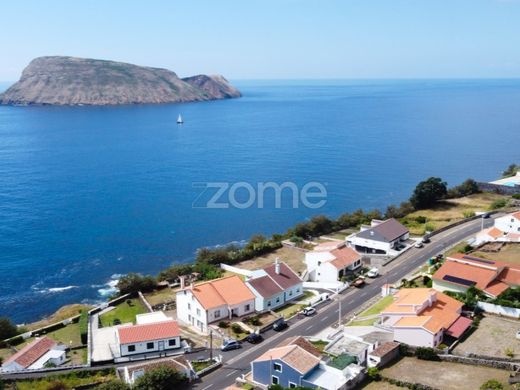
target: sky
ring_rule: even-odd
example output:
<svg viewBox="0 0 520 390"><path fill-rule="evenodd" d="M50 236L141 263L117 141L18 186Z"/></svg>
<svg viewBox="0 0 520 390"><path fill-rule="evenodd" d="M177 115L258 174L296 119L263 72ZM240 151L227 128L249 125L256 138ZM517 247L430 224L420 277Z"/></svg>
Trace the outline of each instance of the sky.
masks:
<svg viewBox="0 0 520 390"><path fill-rule="evenodd" d="M520 0L163 0L139 1L135 0L43 1L18 0L0 3L0 81L15 81L32 58L47 55L66 55L114 60L171 69L182 77L200 73L221 74L232 80L247 79L303 79L430 78L520 78Z"/></svg>

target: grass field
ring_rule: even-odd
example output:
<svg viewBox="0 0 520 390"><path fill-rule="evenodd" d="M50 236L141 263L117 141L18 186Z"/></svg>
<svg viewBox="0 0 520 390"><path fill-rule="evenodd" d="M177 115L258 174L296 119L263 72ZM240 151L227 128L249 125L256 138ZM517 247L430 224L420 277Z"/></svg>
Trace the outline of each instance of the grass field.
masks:
<svg viewBox="0 0 520 390"><path fill-rule="evenodd" d="M304 257L305 259L305 252L295 249L283 247L271 253L261 256L239 263L237 267L249 270L254 270L274 263L275 260L278 256L282 262L283 261L289 265L295 272L304 272L305 270Z"/></svg>
<svg viewBox="0 0 520 390"><path fill-rule="evenodd" d="M59 322L71 317L78 315L82 309L89 310L93 307L89 305L77 304L70 304L62 307L57 311L53 314L39 321L25 325L26 328L30 330L34 330Z"/></svg>
<svg viewBox="0 0 520 390"><path fill-rule="evenodd" d="M290 304L274 310L274 312L286 318L290 317L298 312L308 305L302 304Z"/></svg>
<svg viewBox="0 0 520 390"><path fill-rule="evenodd" d="M499 199L510 199L506 196L492 193L480 193L457 199L452 199L445 201L439 202L437 206L431 209L420 210L412 213L403 219L403 221L409 229L411 234L420 235L424 235L427 225L431 225L434 229L438 229L450 224L464 219L466 215L479 211L488 211L492 203ZM419 223L414 220L419 216L426 217L427 223Z"/></svg>
<svg viewBox="0 0 520 390"><path fill-rule="evenodd" d="M115 309L108 312L100 316L100 320L103 327L112 326L115 319L119 319L123 323L135 323L135 316L138 314L146 313L147 311L143 304L141 303L139 299L131 299L129 305L126 301L118 305Z"/></svg>
<svg viewBox="0 0 520 390"><path fill-rule="evenodd" d="M175 300L175 293L169 288L163 288L165 289L158 290L151 293L144 294L145 297L148 302L153 306L159 304L167 303Z"/></svg>
<svg viewBox="0 0 520 390"><path fill-rule="evenodd" d="M486 252L478 251L472 252L472 255L475 256L491 260L508 262L513 263L520 264L520 243L510 243L502 247L500 251L495 253L493 252Z"/></svg>
<svg viewBox="0 0 520 390"><path fill-rule="evenodd" d="M380 313L380 312L391 304L393 300L393 296L389 295L381 299L373 305L361 313L356 317L360 318L374 316ZM353 321L348 324L348 326L369 326L373 325L377 318L372 318L368 319L362 319Z"/></svg>

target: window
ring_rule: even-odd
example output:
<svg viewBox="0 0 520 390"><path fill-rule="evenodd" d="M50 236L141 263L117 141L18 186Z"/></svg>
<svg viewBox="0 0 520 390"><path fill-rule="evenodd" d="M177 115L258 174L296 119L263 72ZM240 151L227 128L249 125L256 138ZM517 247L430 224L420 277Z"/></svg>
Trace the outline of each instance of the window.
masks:
<svg viewBox="0 0 520 390"><path fill-rule="evenodd" d="M190 315L188 315L188 319L190 323L191 322L192 316Z"/></svg>
<svg viewBox="0 0 520 390"><path fill-rule="evenodd" d="M197 308L196 313L197 311L197 316L200 316L201 314L201 312L199 308Z"/></svg>
<svg viewBox="0 0 520 390"><path fill-rule="evenodd" d="M297 388L297 384L296 384L292 382L288 382L289 386L289 389Z"/></svg>
<svg viewBox="0 0 520 390"><path fill-rule="evenodd" d="M244 308L245 310L246 311L250 311L250 305L248 304L247 305L246 304Z"/></svg>
<svg viewBox="0 0 520 390"><path fill-rule="evenodd" d="M127 350L128 348L128 352L135 352L135 345L128 345Z"/></svg>
<svg viewBox="0 0 520 390"><path fill-rule="evenodd" d="M268 301L267 304L268 307L272 306L271 305L271 301Z"/></svg>
<svg viewBox="0 0 520 390"><path fill-rule="evenodd" d="M154 343L152 342L148 342L146 346L148 350L151 349L155 348L154 347Z"/></svg>
<svg viewBox="0 0 520 390"><path fill-rule="evenodd" d="M191 305L192 304L188 303L188 310L191 310Z"/></svg>
<svg viewBox="0 0 520 390"><path fill-rule="evenodd" d="M220 310L215 310L214 315L215 318L219 318L221 315Z"/></svg>
<svg viewBox="0 0 520 390"><path fill-rule="evenodd" d="M276 302L277 303L281 302L280 301L280 297L277 297Z"/></svg>
<svg viewBox="0 0 520 390"><path fill-rule="evenodd" d="M289 296L292 296L293 294L292 289L289 293Z"/></svg>
<svg viewBox="0 0 520 390"><path fill-rule="evenodd" d="M171 346L176 346L177 343L175 342L178 340L174 339L170 339L169 341L168 339L168 345Z"/></svg>
<svg viewBox="0 0 520 390"><path fill-rule="evenodd" d="M296 291L296 293L299 293L300 292L300 288L297 288Z"/></svg>
<svg viewBox="0 0 520 390"><path fill-rule="evenodd" d="M275 376L272 376L272 384L276 384L275 385L279 384L279 378Z"/></svg>
<svg viewBox="0 0 520 390"><path fill-rule="evenodd" d="M273 366L274 371L281 372L282 372L282 365L278 363L274 363Z"/></svg>

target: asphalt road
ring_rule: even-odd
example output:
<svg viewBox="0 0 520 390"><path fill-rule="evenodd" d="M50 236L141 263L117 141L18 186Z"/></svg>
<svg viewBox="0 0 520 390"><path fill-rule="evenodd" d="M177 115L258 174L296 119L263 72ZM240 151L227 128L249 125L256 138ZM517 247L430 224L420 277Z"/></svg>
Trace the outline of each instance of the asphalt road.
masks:
<svg viewBox="0 0 520 390"><path fill-rule="evenodd" d="M255 345L243 344L243 348L235 351L223 352L224 363L221 368L205 376L192 385L194 389L203 390L221 390L234 383L235 378L250 371L250 362L288 337L300 335L311 336L338 322L339 312L339 305L337 299L318 307L318 313L312 317L300 318L296 317L289 321L289 328L282 332L277 333L272 330L262 333L265 339L262 343ZM341 311L343 318L352 314L367 301L380 294L382 285L397 282L417 268L421 266L431 257L443 252L449 247L471 236L481 229L481 220L479 219L453 228L432 237L431 242L420 249L413 248L382 269L382 275L360 289L349 289L340 295ZM494 217L485 220L485 227L492 226ZM214 353L221 353L219 350Z"/></svg>

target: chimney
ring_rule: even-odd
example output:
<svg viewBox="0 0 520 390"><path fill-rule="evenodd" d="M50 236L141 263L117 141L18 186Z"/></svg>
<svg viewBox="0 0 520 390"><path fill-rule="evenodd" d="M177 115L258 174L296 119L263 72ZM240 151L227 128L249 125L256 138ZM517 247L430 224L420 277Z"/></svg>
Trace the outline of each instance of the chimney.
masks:
<svg viewBox="0 0 520 390"><path fill-rule="evenodd" d="M275 270L276 274L280 274L280 264L278 256L275 260Z"/></svg>
<svg viewBox="0 0 520 390"><path fill-rule="evenodd" d="M185 287L185 280L186 276L185 275L181 275L182 276L179 276L180 284L180 288L182 291Z"/></svg>

